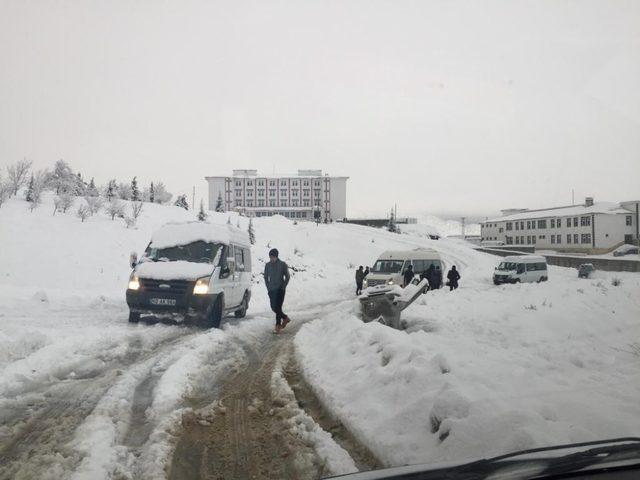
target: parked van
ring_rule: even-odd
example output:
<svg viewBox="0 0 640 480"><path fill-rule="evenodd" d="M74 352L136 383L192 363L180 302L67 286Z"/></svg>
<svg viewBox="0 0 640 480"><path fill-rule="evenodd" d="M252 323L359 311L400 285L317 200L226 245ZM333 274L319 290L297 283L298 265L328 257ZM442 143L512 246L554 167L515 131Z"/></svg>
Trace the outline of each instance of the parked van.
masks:
<svg viewBox="0 0 640 480"><path fill-rule="evenodd" d="M141 315L148 314L163 316L179 316L185 319L196 319L208 327L219 327L222 317L233 312L239 319L246 315L251 295L251 254L249 237L247 233L229 224L217 225L204 222L168 223L154 233L148 246L139 261L135 252L131 256L130 262L133 269L126 294L130 322L138 322Z"/></svg>
<svg viewBox="0 0 640 480"><path fill-rule="evenodd" d="M403 285L403 273L411 263L413 270L416 276L418 276L426 271L430 265L438 266L444 273L444 265L438 253L434 249L421 248L405 251L386 251L381 254L371 269L369 274L365 280L365 287L381 285Z"/></svg>
<svg viewBox="0 0 640 480"><path fill-rule="evenodd" d="M548 277L546 258L541 256L527 255L522 256L506 256L495 269L493 277L494 284L529 282L537 282L546 281Z"/></svg>

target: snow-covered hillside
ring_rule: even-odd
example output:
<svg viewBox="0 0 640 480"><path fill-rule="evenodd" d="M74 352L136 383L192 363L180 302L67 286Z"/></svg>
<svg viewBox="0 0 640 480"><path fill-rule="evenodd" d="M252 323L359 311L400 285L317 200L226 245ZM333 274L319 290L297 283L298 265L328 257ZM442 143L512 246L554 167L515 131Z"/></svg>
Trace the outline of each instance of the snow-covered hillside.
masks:
<svg viewBox="0 0 640 480"><path fill-rule="evenodd" d="M273 321L260 276L269 247L277 247L293 272L284 307L295 321L306 322L294 339L296 358L308 383L326 408L385 465L470 458L535 446L636 434L640 427L640 366L637 340L640 329L640 275L601 273L591 280L578 280L576 270L550 266L548 283L494 286L490 278L498 258L472 250L458 241L425 239L419 232L397 235L381 230L346 224L293 223L281 217L253 219L257 241L253 248L254 290L248 317L241 321L228 319L221 330L208 331L171 325L128 325L124 295L129 273L129 252L144 250L153 229L170 220L194 220L195 214L176 207L146 204L135 230L100 213L82 223L72 213L52 215L51 197L31 214L23 200L10 199L0 210L0 445L13 445L16 461L0 468L0 475L32 477L45 468L59 478L161 477L166 474L183 412L195 406L184 398L214 401L217 381L247 359L240 346L269 337ZM439 250L447 266L456 264L462 277L460 290L429 292L403 313L406 329L401 331L359 320L353 275L358 265L371 265L384 249L411 249L425 245ZM29 430L38 449L24 452L11 442ZM77 399L67 410L45 406L50 398ZM53 417L66 419L40 438L32 433L56 421ZM210 222L225 223L229 215L210 213ZM32 415L49 411L33 425L25 421ZM244 229L249 220L232 216Z"/></svg>

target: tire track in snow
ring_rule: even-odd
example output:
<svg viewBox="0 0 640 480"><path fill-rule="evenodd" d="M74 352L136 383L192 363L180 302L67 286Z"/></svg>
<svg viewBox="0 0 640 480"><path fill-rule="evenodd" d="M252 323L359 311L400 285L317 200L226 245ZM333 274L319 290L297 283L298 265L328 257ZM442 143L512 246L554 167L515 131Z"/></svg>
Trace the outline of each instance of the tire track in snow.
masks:
<svg viewBox="0 0 640 480"><path fill-rule="evenodd" d="M127 369L156 356L163 356L166 351L170 351L175 345L185 341L198 332L182 330L145 350L139 334L125 338L129 344L126 354L121 358L105 362L104 370L96 370L86 374L81 378L62 380L32 388L25 397L14 402L11 411L11 422L3 424L3 433L8 432L0 438L0 479L40 478L48 471L59 472L59 476L74 469L79 464L82 456L68 445L76 430L92 412L101 399L118 380Z"/></svg>

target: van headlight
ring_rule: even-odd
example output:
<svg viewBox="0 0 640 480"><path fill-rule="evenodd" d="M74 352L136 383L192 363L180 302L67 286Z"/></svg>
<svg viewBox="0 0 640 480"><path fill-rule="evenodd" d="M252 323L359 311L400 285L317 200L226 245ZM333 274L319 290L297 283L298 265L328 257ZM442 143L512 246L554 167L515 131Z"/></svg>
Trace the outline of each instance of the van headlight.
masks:
<svg viewBox="0 0 640 480"><path fill-rule="evenodd" d="M129 280L128 287L129 290L139 290L140 286L140 283L138 277L133 273L132 273Z"/></svg>
<svg viewBox="0 0 640 480"><path fill-rule="evenodd" d="M193 290L193 294L196 295L204 295L209 293L209 286L210 276L206 277L204 277L197 280Z"/></svg>
<svg viewBox="0 0 640 480"><path fill-rule="evenodd" d="M387 284L389 285L393 285L394 283L395 282L391 279L389 280L388 280Z"/></svg>

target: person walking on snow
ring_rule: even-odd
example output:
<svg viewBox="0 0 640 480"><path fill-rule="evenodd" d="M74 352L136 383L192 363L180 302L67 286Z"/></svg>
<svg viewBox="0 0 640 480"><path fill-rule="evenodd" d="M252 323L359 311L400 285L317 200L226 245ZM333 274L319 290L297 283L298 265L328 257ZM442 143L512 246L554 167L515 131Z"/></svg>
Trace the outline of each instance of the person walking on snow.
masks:
<svg viewBox="0 0 640 480"><path fill-rule="evenodd" d="M282 311L282 306L284 301L286 290L290 277L287 264L279 259L279 251L274 248L269 251L269 262L265 263L264 275L265 285L268 291L271 308L276 315L276 325L274 331L277 335L290 322L290 318Z"/></svg>
<svg viewBox="0 0 640 480"><path fill-rule="evenodd" d="M412 264L409 264L408 268L405 271L403 276L404 282L404 287L405 287L411 283L414 277L414 273Z"/></svg>
<svg viewBox="0 0 640 480"><path fill-rule="evenodd" d="M356 295L360 295L362 292L363 283L365 275L364 271L363 270L363 266L359 266L359 267L356 271L355 275L356 287Z"/></svg>
<svg viewBox="0 0 640 480"><path fill-rule="evenodd" d="M448 273L447 275L448 283L450 290L451 291L458 288L458 282L461 278L459 273L457 270L455 264Z"/></svg>
<svg viewBox="0 0 640 480"><path fill-rule="evenodd" d="M426 278L426 279L428 283L428 290L431 290L435 288L435 272L434 265L430 264L426 271L423 274L422 278ZM425 292L427 291L426 289Z"/></svg>

